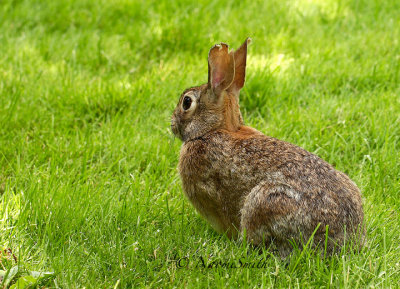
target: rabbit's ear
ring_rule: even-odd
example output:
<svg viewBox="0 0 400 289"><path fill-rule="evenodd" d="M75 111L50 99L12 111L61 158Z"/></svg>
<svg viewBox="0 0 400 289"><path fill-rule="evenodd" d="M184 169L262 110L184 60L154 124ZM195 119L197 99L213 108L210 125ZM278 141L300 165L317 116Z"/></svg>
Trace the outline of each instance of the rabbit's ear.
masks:
<svg viewBox="0 0 400 289"><path fill-rule="evenodd" d="M213 92L215 96L218 96L231 85L234 79L235 72L234 53L228 51L228 44L222 43L213 46L209 51L208 60L208 83Z"/></svg>
<svg viewBox="0 0 400 289"><path fill-rule="evenodd" d="M243 44L234 52L235 66L235 76L232 84L229 88L230 91L237 97L238 97L240 89L244 86L245 80L246 65L247 51L247 47L249 43L250 45L251 39L247 38Z"/></svg>

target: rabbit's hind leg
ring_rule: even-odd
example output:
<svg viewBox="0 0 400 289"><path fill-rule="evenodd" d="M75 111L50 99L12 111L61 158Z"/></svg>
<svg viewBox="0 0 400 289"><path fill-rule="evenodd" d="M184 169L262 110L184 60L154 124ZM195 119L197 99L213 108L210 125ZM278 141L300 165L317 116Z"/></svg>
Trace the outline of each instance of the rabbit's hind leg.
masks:
<svg viewBox="0 0 400 289"><path fill-rule="evenodd" d="M251 243L257 246L267 245L268 247L272 243L278 250L281 256L284 257L291 253L292 248L289 239L299 239L299 227L301 224L299 219L300 207L293 192L288 192L290 189L285 186L273 184L267 182L263 182L252 189L250 193L246 196L241 212L241 232L246 235L246 239Z"/></svg>

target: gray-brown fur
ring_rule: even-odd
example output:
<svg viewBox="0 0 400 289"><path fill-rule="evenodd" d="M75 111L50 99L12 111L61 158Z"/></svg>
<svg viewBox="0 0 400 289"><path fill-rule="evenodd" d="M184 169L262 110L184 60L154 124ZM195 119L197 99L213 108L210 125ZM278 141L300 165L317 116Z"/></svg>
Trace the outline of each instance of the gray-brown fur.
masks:
<svg viewBox="0 0 400 289"><path fill-rule="evenodd" d="M314 231L319 226L314 236L315 243L324 242L327 225L329 234L328 248L331 252L335 246L355 237L361 244L364 236L362 200L359 189L344 173L335 170L332 166L313 154L295 145L267 136L252 128L243 125L238 103L240 89L244 83L244 67L236 67L235 71L242 71L242 76L226 70L233 66L229 61L241 57L243 65L243 53L247 53L247 41L235 52L228 52L227 46L212 48L209 55L209 69L213 69L211 79L207 84L187 90L183 93L177 107L174 112L171 125L174 134L184 141L180 154L179 169L185 194L196 209L218 232L226 232L230 237L237 238L244 230L249 241L259 246L264 241L267 245L272 241L283 257L292 250L288 240L294 240L300 245L308 240ZM183 110L182 103L186 95L194 101L188 110ZM216 60L210 61L212 57L220 57L225 53L230 54L220 61ZM213 84L213 75L220 82ZM232 73L235 79L231 83ZM217 51L214 56L213 49Z"/></svg>

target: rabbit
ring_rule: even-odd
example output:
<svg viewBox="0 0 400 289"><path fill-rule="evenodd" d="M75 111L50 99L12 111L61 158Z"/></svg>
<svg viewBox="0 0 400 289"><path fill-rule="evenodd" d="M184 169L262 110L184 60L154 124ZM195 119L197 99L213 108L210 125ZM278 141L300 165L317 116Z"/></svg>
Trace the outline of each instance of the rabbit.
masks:
<svg viewBox="0 0 400 289"><path fill-rule="evenodd" d="M310 239L314 247L320 243L328 253L335 252L352 239L357 240L358 248L362 247L365 235L364 216L360 190L350 178L317 156L293 144L267 136L255 129L245 125L239 107L239 93L245 82L247 47L251 40L249 38L235 51L229 51L227 44L221 43L213 46L208 53L208 83L186 89L182 94L171 118L171 129L174 135L183 141L180 154L178 167L185 195L194 207L212 226L217 232L224 233L230 238L239 239L245 237L247 241L255 246L272 246L284 258L292 252L295 243L301 248Z"/></svg>

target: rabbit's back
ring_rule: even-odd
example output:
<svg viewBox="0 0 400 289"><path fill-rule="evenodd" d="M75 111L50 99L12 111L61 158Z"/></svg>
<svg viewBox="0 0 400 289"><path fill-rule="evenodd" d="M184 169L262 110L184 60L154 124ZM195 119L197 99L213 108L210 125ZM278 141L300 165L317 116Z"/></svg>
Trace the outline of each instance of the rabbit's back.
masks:
<svg viewBox="0 0 400 289"><path fill-rule="evenodd" d="M244 126L237 132L230 132L226 130L216 130L196 139L184 143L182 147L179 165L184 191L189 199L200 213L213 224L217 230L226 232L234 237L243 224L243 216L250 202L256 214L256 220L252 220L253 225L258 219L262 227L263 217L267 210L266 204L273 204L273 198L277 197L283 200L274 207L274 211L268 212L269 215L280 214L291 222L291 234L295 235L300 232L307 237L319 223L321 227L317 233L324 234L326 224L332 236L343 232L343 226L354 228L362 224L363 220L362 202L360 193L356 185L344 174L336 170L329 164L315 155L297 146L262 134L254 129ZM274 188L264 194L257 194L251 193L263 187ZM286 235L290 232L281 232Z"/></svg>

